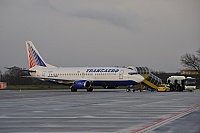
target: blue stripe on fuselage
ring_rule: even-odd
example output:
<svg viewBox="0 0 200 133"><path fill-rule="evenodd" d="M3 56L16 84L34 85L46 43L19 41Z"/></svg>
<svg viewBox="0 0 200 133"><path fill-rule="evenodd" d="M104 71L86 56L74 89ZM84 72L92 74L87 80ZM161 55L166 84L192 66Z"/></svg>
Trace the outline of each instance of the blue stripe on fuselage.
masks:
<svg viewBox="0 0 200 133"><path fill-rule="evenodd" d="M125 80L123 81L94 81L92 82L92 86L104 86L108 84L111 86L125 86L139 84L137 82L130 80Z"/></svg>

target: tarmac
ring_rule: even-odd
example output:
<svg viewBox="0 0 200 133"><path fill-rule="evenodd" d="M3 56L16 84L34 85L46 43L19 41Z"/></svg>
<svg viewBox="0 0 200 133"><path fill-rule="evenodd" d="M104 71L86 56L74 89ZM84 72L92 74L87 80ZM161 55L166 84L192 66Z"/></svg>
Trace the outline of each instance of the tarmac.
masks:
<svg viewBox="0 0 200 133"><path fill-rule="evenodd" d="M0 132L5 133L57 133L134 133L151 132L154 133L199 133L200 129L199 123L200 121L200 89L193 92L153 92L147 91L139 92L128 92L124 89L116 89L110 90L102 89L98 89L91 92L87 92L84 90L78 90L78 92L70 92L70 90L21 90L23 91L15 90L0 90Z"/></svg>

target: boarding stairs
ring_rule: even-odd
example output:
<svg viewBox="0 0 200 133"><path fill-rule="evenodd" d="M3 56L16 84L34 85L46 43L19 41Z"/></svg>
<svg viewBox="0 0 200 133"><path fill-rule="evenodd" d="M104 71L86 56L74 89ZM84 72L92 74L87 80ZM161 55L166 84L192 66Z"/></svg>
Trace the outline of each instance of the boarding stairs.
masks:
<svg viewBox="0 0 200 133"><path fill-rule="evenodd" d="M151 73L152 72L148 69L150 68L144 67L135 67L131 66L126 68L131 69L132 69L137 71L138 73L139 74L143 76L144 77L144 81L141 83L148 88L155 89L156 91L161 83L162 85L162 80L158 77Z"/></svg>

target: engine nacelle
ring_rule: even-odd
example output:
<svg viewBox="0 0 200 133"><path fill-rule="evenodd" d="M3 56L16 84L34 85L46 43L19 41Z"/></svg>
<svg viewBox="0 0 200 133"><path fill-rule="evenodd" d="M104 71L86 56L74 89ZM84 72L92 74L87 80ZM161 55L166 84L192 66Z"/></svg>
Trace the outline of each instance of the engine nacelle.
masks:
<svg viewBox="0 0 200 133"><path fill-rule="evenodd" d="M81 89L86 89L91 87L91 82L86 80L78 80L80 81L75 81L73 85L74 88Z"/></svg>

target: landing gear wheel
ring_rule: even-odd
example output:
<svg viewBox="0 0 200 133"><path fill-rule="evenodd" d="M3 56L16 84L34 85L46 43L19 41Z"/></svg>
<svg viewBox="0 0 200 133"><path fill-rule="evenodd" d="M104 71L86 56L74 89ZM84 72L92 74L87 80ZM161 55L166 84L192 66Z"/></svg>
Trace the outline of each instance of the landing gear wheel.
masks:
<svg viewBox="0 0 200 133"><path fill-rule="evenodd" d="M71 87L71 92L77 92L77 89L73 87Z"/></svg>
<svg viewBox="0 0 200 133"><path fill-rule="evenodd" d="M89 88L87 88L87 92L92 92L93 90L93 88L91 87Z"/></svg>
<svg viewBox="0 0 200 133"><path fill-rule="evenodd" d="M135 92L135 89L133 89L132 92Z"/></svg>
<svg viewBox="0 0 200 133"><path fill-rule="evenodd" d="M127 93L128 92L132 91L130 89L126 89Z"/></svg>

